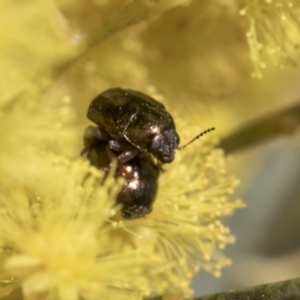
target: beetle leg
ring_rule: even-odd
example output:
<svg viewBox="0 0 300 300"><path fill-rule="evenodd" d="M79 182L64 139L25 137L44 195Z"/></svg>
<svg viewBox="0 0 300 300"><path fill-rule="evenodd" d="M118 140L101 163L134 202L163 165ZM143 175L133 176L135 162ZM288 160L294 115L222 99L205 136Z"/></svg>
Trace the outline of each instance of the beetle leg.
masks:
<svg viewBox="0 0 300 300"><path fill-rule="evenodd" d="M98 169L102 170L106 173L108 173L110 169L111 165L111 161L112 159L106 154L107 142L105 141L99 141L97 145L95 145L92 147L88 148L88 150L86 154L86 158L90 161L91 165L92 165ZM116 156L113 158L116 159Z"/></svg>
<svg viewBox="0 0 300 300"><path fill-rule="evenodd" d="M123 164L127 162L136 156L139 152L139 150L134 146L130 144L126 141L110 140L108 143L110 149L118 152L122 152L118 155L118 158L119 162L123 163Z"/></svg>
<svg viewBox="0 0 300 300"><path fill-rule="evenodd" d="M99 141L106 141L110 138L106 131L103 130L96 126L89 126L85 129L84 134L84 148L81 152L81 155L83 155L87 153L90 149L98 145L99 143Z"/></svg>
<svg viewBox="0 0 300 300"><path fill-rule="evenodd" d="M114 140L110 139L108 143L111 150L118 152L121 152L132 147L134 147L125 140Z"/></svg>
<svg viewBox="0 0 300 300"><path fill-rule="evenodd" d="M118 157L112 150L109 146L109 142L106 147L106 153L110 161L111 161L118 158Z"/></svg>
<svg viewBox="0 0 300 300"><path fill-rule="evenodd" d="M129 161L135 157L139 152L140 151L136 148L131 148L133 149L124 151L120 154L119 154L118 158L121 163L125 163Z"/></svg>

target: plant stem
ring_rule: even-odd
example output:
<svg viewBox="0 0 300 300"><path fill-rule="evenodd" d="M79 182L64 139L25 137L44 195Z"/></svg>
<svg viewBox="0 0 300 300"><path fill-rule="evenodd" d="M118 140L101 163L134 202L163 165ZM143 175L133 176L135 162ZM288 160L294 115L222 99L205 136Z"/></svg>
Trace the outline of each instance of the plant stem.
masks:
<svg viewBox="0 0 300 300"><path fill-rule="evenodd" d="M272 113L264 116L246 124L238 130L221 141L220 146L227 153L231 153L242 150L242 149L253 146L259 143L275 137L281 135L294 133L298 127L300 123L300 102L299 102L288 108L282 110L278 112Z"/></svg>
<svg viewBox="0 0 300 300"><path fill-rule="evenodd" d="M266 299L275 300L293 300L300 299L300 277L295 279L289 280L273 283L267 284L236 290L200 297L194 300L246 300L268 300Z"/></svg>
<svg viewBox="0 0 300 300"><path fill-rule="evenodd" d="M252 287L229 291L190 299L188 300L296 300L300 299L300 278L294 278L296 279L289 280L273 283L256 286ZM144 300L163 300L163 296L157 296L159 297L147 298Z"/></svg>

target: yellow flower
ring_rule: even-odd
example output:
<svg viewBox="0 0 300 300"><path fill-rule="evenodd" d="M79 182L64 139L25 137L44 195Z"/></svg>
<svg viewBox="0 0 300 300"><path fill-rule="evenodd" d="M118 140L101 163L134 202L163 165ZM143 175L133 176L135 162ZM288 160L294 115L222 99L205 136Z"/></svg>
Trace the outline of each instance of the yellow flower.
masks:
<svg viewBox="0 0 300 300"><path fill-rule="evenodd" d="M297 12L299 9L299 2L294 0L289 1L281 0L273 0L257 1L250 0L246 1L241 1L240 5L244 5L240 11L240 15L247 18L249 26L246 35L250 52L250 56L254 69L251 76L261 78L262 76L262 70L266 68L268 60L278 66L282 66L284 64L297 65L293 57L295 54L295 49L298 48L299 30L300 29Z"/></svg>
<svg viewBox="0 0 300 300"><path fill-rule="evenodd" d="M148 279L141 276L153 261L151 257L146 260L137 249L125 249L116 252L114 246L107 237L111 231L108 219L116 212L113 208L115 196L119 186L112 177L108 178L104 188L99 183L99 173L89 166L87 162L81 160L70 162L64 159L55 158L52 163L46 162L41 168L40 178L36 180L35 188L25 185L23 190L20 186L2 188L0 199L1 206L0 223L0 240L3 247L9 247L14 250L4 263L5 269L15 276L17 283L22 286L23 294L27 297L40 294L46 299L78 299L82 297L89 299L97 297L104 299L124 299L125 294L127 299L141 299Z"/></svg>
<svg viewBox="0 0 300 300"><path fill-rule="evenodd" d="M120 216L120 206L115 206L115 200L120 184L111 176L101 186L102 174L83 160L70 160L52 153L60 149L40 149L40 145L48 145L50 136L41 134L39 126L52 118L47 109L41 110L44 115L33 115L21 105L17 105L15 110L7 111L5 120L7 128L15 124L12 142L10 132L3 132L6 149L13 149L5 154L6 160L12 163L24 160L18 171L14 168L7 170L9 166L4 163L0 163L0 172L6 175L0 185L0 241L3 250L10 249L9 256L2 257L5 273L4 282L12 289L19 285L27 298L38 294L43 299L91 299L95 298L110 299L140 299L144 296L169 292L187 296L191 294L189 287L191 277L201 268L218 276L222 267L231 263L219 250L234 240L228 229L221 224L220 217L232 213L235 208L242 206L240 201L232 201L227 198L234 190L237 181L226 175L226 161L221 150L215 150L213 145L206 143L197 146L198 142L177 153L176 159L161 175L159 181L159 191L152 213L144 218L133 220L123 220ZM23 148L17 147L14 141L29 141ZM52 133L51 142L59 141L62 136ZM182 138L187 140L188 132L182 128ZM15 111L22 111L21 118ZM20 173L16 181L14 173ZM181 128L180 119L175 115ZM38 125L34 130L32 123ZM61 131L66 130L62 124ZM24 131L20 119L24 125Z"/></svg>
<svg viewBox="0 0 300 300"><path fill-rule="evenodd" d="M165 168L159 179L159 191L151 214L137 220L123 220L120 216L120 205L115 205L116 196L122 183L109 176L103 184L102 173L89 165L87 161L80 158L82 131L69 120L74 120L76 108L71 96L77 84L69 85L70 91L62 84L43 93L44 86L48 87L51 76L48 67L69 55L74 54L71 41L55 35L62 24L57 20L64 20L61 11L49 2L36 6L26 2L16 8L12 2L6 0L2 6L16 11L13 18L3 16L0 38L1 53L10 53L16 43L23 46L15 52L16 57L22 53L21 63L17 63L15 57L1 54L0 59L8 76L0 79L1 92L0 97L0 247L0 283L6 288L0 289L0 297L19 287L27 299L38 297L42 299L126 299L139 300L145 296L167 293L187 296L191 294L189 287L191 277L198 271L202 269L219 276L222 268L231 262L222 255L221 249L234 240L228 229L221 222L221 217L230 214L237 208L242 206L241 202L230 198L237 181L226 174L226 160L221 150L202 139L176 155L175 161ZM144 85L151 87L147 77L147 68L138 61L129 66ZM184 127L179 117L172 110L183 141L191 138L190 132L199 132L189 127ZM55 38L47 35L52 26L43 20L50 6L54 9L48 14L54 27ZM40 64L33 64L27 70L26 63L40 54L46 59ZM128 74L113 60L107 64L107 69ZM39 39L36 31L32 35L30 28L36 26L38 22L42 23L43 38ZM29 25L19 39L17 34L23 21ZM92 75L87 80L95 76L107 84L111 79ZM169 1L160 8L165 9L173 4ZM155 6L152 0L143 5L143 11L148 4ZM140 1L127 1L137 7ZM11 32L5 30L12 20ZM59 58L54 50L57 44L59 48ZM63 46L57 41L64 39ZM121 55L118 61L125 61ZM190 1L177 1L182 4ZM106 1L99 1L102 6ZM54 73L60 69L56 66Z"/></svg>

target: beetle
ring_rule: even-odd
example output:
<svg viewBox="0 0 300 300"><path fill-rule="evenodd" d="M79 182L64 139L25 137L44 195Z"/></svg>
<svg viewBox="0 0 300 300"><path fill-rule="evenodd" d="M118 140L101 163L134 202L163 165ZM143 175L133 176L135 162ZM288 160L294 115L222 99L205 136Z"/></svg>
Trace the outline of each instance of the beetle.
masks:
<svg viewBox="0 0 300 300"><path fill-rule="evenodd" d="M128 89L116 88L111 88L98 95L91 103L88 110L87 117L98 126L90 126L85 135L85 141L86 147L83 151L83 153L98 140L108 141L108 148L115 151L119 152L118 159L121 163L125 163L135 157L140 152L147 151L157 158L160 164L165 163L171 163L174 159L176 150L181 150L201 136L215 129L211 128L202 132L185 145L179 147L180 138L176 131L175 124L172 117L166 110L164 105L147 95L138 91Z"/></svg>
<svg viewBox="0 0 300 300"><path fill-rule="evenodd" d="M98 95L91 103L86 116L98 126L87 126L84 135L84 148L81 154L86 154L91 164L108 174L113 160L117 159L118 163L114 177L125 177L125 183L122 187L117 197L117 202L123 205L121 213L124 218L131 219L142 217L151 212L158 188L158 180L161 170L161 163L168 163L173 162L176 150L181 150L201 136L215 129L211 128L200 133L185 145L179 147L180 138L176 131L174 120L161 103L143 93L133 90L118 88L111 88ZM158 164L154 163L152 155L158 159Z"/></svg>
<svg viewBox="0 0 300 300"><path fill-rule="evenodd" d="M118 159L123 163L130 160L140 152L147 151L154 155L161 163L169 163L174 160L175 150L179 146L180 138L176 131L174 121L172 117L166 110L164 105L145 94L134 90L118 88L111 88L98 95L91 103L88 110L87 117L96 124L98 128L91 130L91 140L95 137L99 139L106 140L111 137L108 145L110 149L120 152Z"/></svg>
<svg viewBox="0 0 300 300"><path fill-rule="evenodd" d="M133 219L143 217L152 211L152 205L156 197L158 186L158 178L160 173L160 169L154 162L150 154L146 152L140 152L133 158L131 160L124 163L118 163L116 171L114 175L116 178L121 177L125 178L125 182L120 191L117 197L117 203L121 203L122 205L121 213L123 218L128 219ZM110 169L112 161L117 158L118 151L108 150L107 141L99 141L86 151L86 156L93 166L104 171L107 176ZM104 178L105 181L106 176Z"/></svg>

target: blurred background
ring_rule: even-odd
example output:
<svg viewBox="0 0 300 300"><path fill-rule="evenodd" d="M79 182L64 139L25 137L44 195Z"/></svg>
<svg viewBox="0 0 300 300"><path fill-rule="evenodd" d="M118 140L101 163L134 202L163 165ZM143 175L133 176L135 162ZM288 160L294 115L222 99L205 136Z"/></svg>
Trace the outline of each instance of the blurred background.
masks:
<svg viewBox="0 0 300 300"><path fill-rule="evenodd" d="M221 279L201 271L192 284L197 296L230 289L283 280L299 276L300 264L300 160L299 107L300 103L299 34L299 4L295 1L260 1L250 0L228 1L182 1L68 0L0 0L0 95L2 103L7 103L18 95L37 95L39 102L52 107L54 113L58 113L57 108L64 104L72 111L72 119L68 120L72 133L72 141L65 142L64 151L71 157L77 157L82 147L82 133L88 122L85 115L90 100L106 88L117 86L140 90L164 102L169 110L188 124L198 125L200 129L217 127L213 135L220 140L220 145L231 158L231 172L242 181L236 194L248 205L226 221L238 241L224 251L233 261L233 266L224 269ZM197 133L190 132L191 138Z"/></svg>

